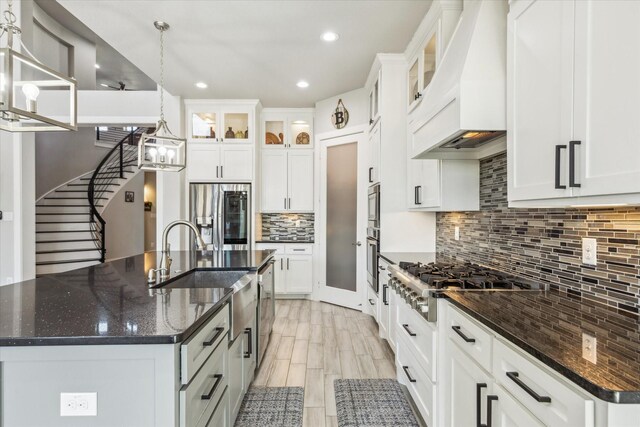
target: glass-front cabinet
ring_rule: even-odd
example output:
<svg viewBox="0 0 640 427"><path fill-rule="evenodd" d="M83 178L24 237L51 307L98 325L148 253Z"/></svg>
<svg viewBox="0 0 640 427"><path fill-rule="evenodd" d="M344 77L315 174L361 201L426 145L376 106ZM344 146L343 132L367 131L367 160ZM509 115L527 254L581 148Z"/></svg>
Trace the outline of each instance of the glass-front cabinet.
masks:
<svg viewBox="0 0 640 427"><path fill-rule="evenodd" d="M369 96L369 124L371 128L377 121L380 116L380 107L379 109L380 101L380 90L381 70L378 70L377 77L375 81L372 85L370 89Z"/></svg>
<svg viewBox="0 0 640 427"><path fill-rule="evenodd" d="M262 133L261 137L262 141L262 147L266 149L281 148L288 149L313 148L313 109L264 109L262 115Z"/></svg>
<svg viewBox="0 0 640 427"><path fill-rule="evenodd" d="M424 95L435 73L438 63L440 54L439 50L439 31L440 25L439 21L435 26L434 30L427 36L422 46L416 55L412 59L409 64L408 73L408 104L410 110L418 104Z"/></svg>
<svg viewBox="0 0 640 427"><path fill-rule="evenodd" d="M188 142L213 143L246 143L253 142L254 135L252 126L254 114L252 108L247 108L243 106L229 105L230 106L219 105L206 106L204 103L199 105L193 103L187 105L187 122Z"/></svg>

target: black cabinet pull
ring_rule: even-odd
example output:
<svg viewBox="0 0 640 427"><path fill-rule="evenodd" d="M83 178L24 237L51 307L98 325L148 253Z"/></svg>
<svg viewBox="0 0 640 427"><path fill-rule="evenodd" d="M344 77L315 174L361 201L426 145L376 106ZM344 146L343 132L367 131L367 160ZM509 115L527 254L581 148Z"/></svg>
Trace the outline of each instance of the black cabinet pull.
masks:
<svg viewBox="0 0 640 427"><path fill-rule="evenodd" d="M372 299L368 299L368 300L370 304L370 305L374 306L375 304L375 303Z"/></svg>
<svg viewBox="0 0 640 427"><path fill-rule="evenodd" d="M575 149L576 145L581 145L581 141L570 141L569 146L569 186L575 188L580 188L582 184L576 183L575 178Z"/></svg>
<svg viewBox="0 0 640 427"><path fill-rule="evenodd" d="M206 341L203 342L203 346L210 346L214 344L214 343L222 333L224 331L224 327L216 327L215 330L216 331L211 338Z"/></svg>
<svg viewBox="0 0 640 427"><path fill-rule="evenodd" d="M485 424L480 424L480 427L491 427L492 425L492 405L493 401L497 401L498 400L498 396L494 395L488 395L487 398L487 423Z"/></svg>
<svg viewBox="0 0 640 427"><path fill-rule="evenodd" d="M383 304L385 305L389 305L387 298L387 292L388 286L387 284L383 284Z"/></svg>
<svg viewBox="0 0 640 427"><path fill-rule="evenodd" d="M369 183L372 183L373 182L372 175L373 167L370 167L368 172L369 176Z"/></svg>
<svg viewBox="0 0 640 427"><path fill-rule="evenodd" d="M476 408L477 416L476 427L482 427L481 418L481 407L482 393L482 389L487 387L487 383L477 383L476 386Z"/></svg>
<svg viewBox="0 0 640 427"><path fill-rule="evenodd" d="M538 402L545 403L550 403L552 399L548 396L542 396L538 394L532 389L523 382L519 377L518 372L506 372L507 377L514 381L517 385L528 393L532 397Z"/></svg>
<svg viewBox="0 0 640 427"><path fill-rule="evenodd" d="M369 122L370 125L374 123L374 120L372 119L370 119Z"/></svg>
<svg viewBox="0 0 640 427"><path fill-rule="evenodd" d="M210 400L213 395L221 382L223 378L223 374L215 374L214 377L216 379L214 383L212 388L210 389L208 393L201 395L201 400Z"/></svg>
<svg viewBox="0 0 640 427"><path fill-rule="evenodd" d="M416 186L416 204L420 205L421 204L422 204L421 196L422 186Z"/></svg>
<svg viewBox="0 0 640 427"><path fill-rule="evenodd" d="M566 189L566 185L561 185L560 182L561 157L561 151L568 147L565 145L556 145L555 148L555 189Z"/></svg>
<svg viewBox="0 0 640 427"><path fill-rule="evenodd" d="M216 166L216 178L220 177L219 176L218 169L219 171L219 166Z"/></svg>
<svg viewBox="0 0 640 427"><path fill-rule="evenodd" d="M476 340L474 338L470 338L465 335L461 330L461 327L459 326L452 326L452 329L461 337L462 337L465 342L470 343L475 343Z"/></svg>
<svg viewBox="0 0 640 427"><path fill-rule="evenodd" d="M402 366L403 369L408 379L411 383L415 383L416 381L416 379L412 378L408 371L408 366Z"/></svg>
<svg viewBox="0 0 640 427"><path fill-rule="evenodd" d="M223 178L224 176L223 171L223 167L221 164L220 169L220 178Z"/></svg>
<svg viewBox="0 0 640 427"><path fill-rule="evenodd" d="M417 335L409 329L409 325L407 324L402 324L402 326L408 334L409 336L414 337Z"/></svg>
<svg viewBox="0 0 640 427"><path fill-rule="evenodd" d="M248 348L244 355L244 358L250 358L253 352L252 335L252 330L251 328L247 328L243 331L248 335Z"/></svg>

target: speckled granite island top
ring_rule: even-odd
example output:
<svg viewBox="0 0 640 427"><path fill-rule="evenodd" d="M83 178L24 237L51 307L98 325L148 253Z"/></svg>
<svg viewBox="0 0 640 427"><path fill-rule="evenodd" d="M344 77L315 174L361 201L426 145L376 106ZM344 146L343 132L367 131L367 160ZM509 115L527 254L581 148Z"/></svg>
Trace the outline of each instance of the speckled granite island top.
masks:
<svg viewBox="0 0 640 427"><path fill-rule="evenodd" d="M593 303L580 300L558 291L495 292L457 291L446 293L451 302L473 317L564 376L602 400L617 403L640 403L640 320L637 316ZM597 340L597 363L592 363L582 358L582 332L594 335Z"/></svg>
<svg viewBox="0 0 640 427"><path fill-rule="evenodd" d="M148 252L143 254L72 271L44 276L36 279L0 287L0 346L117 344L164 344L181 342L200 326L230 298L232 290L223 288L171 289L149 288L147 284L147 271L158 266L160 253ZM272 258L274 251L270 250L252 251L172 251L171 277L165 281L170 281L196 270L257 270Z"/></svg>

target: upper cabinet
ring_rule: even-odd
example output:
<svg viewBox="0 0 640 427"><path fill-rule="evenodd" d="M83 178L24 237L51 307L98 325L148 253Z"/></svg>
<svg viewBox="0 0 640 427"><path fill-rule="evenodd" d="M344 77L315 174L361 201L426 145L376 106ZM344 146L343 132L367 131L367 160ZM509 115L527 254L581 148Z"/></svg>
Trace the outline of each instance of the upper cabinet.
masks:
<svg viewBox="0 0 640 427"><path fill-rule="evenodd" d="M640 19L640 2L616 1L605 2L577 1L550 2L539 0L520 0L512 2L508 20L508 96L507 121L509 206L563 206L640 203L640 145L635 142L634 124L640 116L640 54L640 28L636 24Z"/></svg>
<svg viewBox="0 0 640 427"><path fill-rule="evenodd" d="M187 142L192 143L232 143L237 144L255 142L255 118L257 101L245 101L223 100L219 101L199 100L185 100L186 114Z"/></svg>
<svg viewBox="0 0 640 427"><path fill-rule="evenodd" d="M263 148L268 149L280 148L283 149L308 149L313 148L313 109L264 109L261 116L262 129L261 144Z"/></svg>
<svg viewBox="0 0 640 427"><path fill-rule="evenodd" d="M439 18L416 55L409 61L408 78L408 100L409 110L417 105L428 87L435 72L440 53L442 50L439 44L439 35L441 22Z"/></svg>
<svg viewBox="0 0 640 427"><path fill-rule="evenodd" d="M377 122L380 116L380 96L381 70L378 70L375 80L369 89L369 124L372 128Z"/></svg>

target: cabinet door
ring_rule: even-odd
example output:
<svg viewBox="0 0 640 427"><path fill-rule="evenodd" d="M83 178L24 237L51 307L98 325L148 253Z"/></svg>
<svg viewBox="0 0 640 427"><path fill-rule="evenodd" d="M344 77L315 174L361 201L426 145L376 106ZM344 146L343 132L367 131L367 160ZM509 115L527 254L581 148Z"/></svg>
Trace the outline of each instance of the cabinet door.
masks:
<svg viewBox="0 0 640 427"><path fill-rule="evenodd" d="M288 133L289 137L288 148L297 148L306 149L313 148L313 113L300 113L289 116L289 131Z"/></svg>
<svg viewBox="0 0 640 427"><path fill-rule="evenodd" d="M312 292L313 268L312 256L304 255L288 255L285 261L287 273L287 293L308 293Z"/></svg>
<svg viewBox="0 0 640 427"><path fill-rule="evenodd" d="M498 427L544 427L544 424L532 415L524 406L519 403L507 392L500 385L495 384L492 394L498 399L492 403L492 421L486 425Z"/></svg>
<svg viewBox="0 0 640 427"><path fill-rule="evenodd" d="M407 81L408 85L408 107L410 112L418 103L420 94L420 80L419 75L421 66L420 65L421 56L419 53L411 62L408 71L408 77Z"/></svg>
<svg viewBox="0 0 640 427"><path fill-rule="evenodd" d="M276 254L274 257L275 262L274 267L274 288L276 294L282 294L287 292L287 276L286 261L286 257Z"/></svg>
<svg viewBox="0 0 640 427"><path fill-rule="evenodd" d="M263 148L281 148L285 147L286 135L286 118L280 115L274 115L264 114L262 122L263 131L262 140Z"/></svg>
<svg viewBox="0 0 640 427"><path fill-rule="evenodd" d="M228 143L243 143L252 142L254 139L252 124L253 120L253 113L250 111L239 109L237 110L227 108L220 114L222 118L222 124L220 133L221 141Z"/></svg>
<svg viewBox="0 0 640 427"><path fill-rule="evenodd" d="M187 165L187 176L189 181L202 181L211 182L219 179L220 150L218 146L197 145L193 144L188 146Z"/></svg>
<svg viewBox="0 0 640 427"><path fill-rule="evenodd" d="M379 121L378 124L370 131L369 138L369 161L368 180L369 184L379 183L380 179L380 161L381 139L381 127Z"/></svg>
<svg viewBox="0 0 640 427"><path fill-rule="evenodd" d="M417 209L421 207L418 195L419 188L422 184L423 160L407 159L407 205L409 209Z"/></svg>
<svg viewBox="0 0 640 427"><path fill-rule="evenodd" d="M278 212L286 211L287 203L287 153L283 150L266 150L262 152L261 183L261 211Z"/></svg>
<svg viewBox="0 0 640 427"><path fill-rule="evenodd" d="M422 181L418 193L418 200L420 203L420 207L429 208L439 207L442 203L441 199L442 169L442 160L422 160Z"/></svg>
<svg viewBox="0 0 640 427"><path fill-rule="evenodd" d="M314 202L313 198L314 188L314 160L313 151L298 151L294 152L290 151L288 155L288 210L293 212L314 211Z"/></svg>
<svg viewBox="0 0 640 427"><path fill-rule="evenodd" d="M221 178L227 181L251 181L253 177L253 164L252 147L248 146L221 146L220 172Z"/></svg>
<svg viewBox="0 0 640 427"><path fill-rule="evenodd" d="M525 0L512 3L508 19L508 72L507 119L509 200L523 200L546 199L572 196L568 185L567 149L572 133L573 43L573 1ZM556 188L557 179L561 188Z"/></svg>
<svg viewBox="0 0 640 427"><path fill-rule="evenodd" d="M189 142L217 142L221 140L220 129L220 113L214 109L215 110L199 111L195 111L191 110L187 113L188 139Z"/></svg>
<svg viewBox="0 0 640 427"><path fill-rule="evenodd" d="M243 398L243 379L244 341L244 336L242 333L234 342L229 351L229 380L228 387L232 421L232 426L235 421Z"/></svg>
<svg viewBox="0 0 640 427"><path fill-rule="evenodd" d="M446 344L448 353L444 363L447 363L446 394L444 398L445 424L453 426L473 426L486 423L487 410L486 412L487 395L491 394L492 384L492 378L473 361L452 341L447 339Z"/></svg>
<svg viewBox="0 0 640 427"><path fill-rule="evenodd" d="M372 86L369 93L369 124L374 125L377 121L380 115L379 107L380 95L381 70L379 70L377 79Z"/></svg>
<svg viewBox="0 0 640 427"><path fill-rule="evenodd" d="M243 389L243 393L246 393L254 377L256 365L256 338L255 334L256 330L255 325L255 318L251 325L246 328L242 335L243 337Z"/></svg>
<svg viewBox="0 0 640 427"><path fill-rule="evenodd" d="M574 190L574 195L585 196L632 193L640 193L640 145L637 139L637 129L635 125L640 117L640 19L640 1L576 1L575 84L575 111L574 140L581 142L575 149L576 157L576 183L582 186Z"/></svg>

